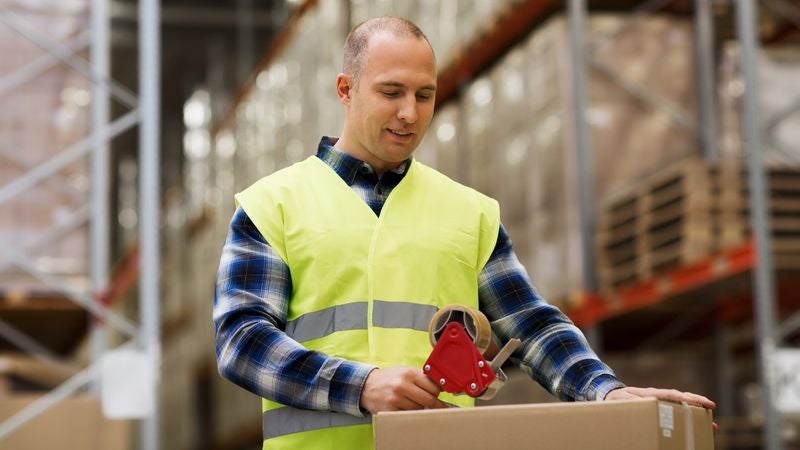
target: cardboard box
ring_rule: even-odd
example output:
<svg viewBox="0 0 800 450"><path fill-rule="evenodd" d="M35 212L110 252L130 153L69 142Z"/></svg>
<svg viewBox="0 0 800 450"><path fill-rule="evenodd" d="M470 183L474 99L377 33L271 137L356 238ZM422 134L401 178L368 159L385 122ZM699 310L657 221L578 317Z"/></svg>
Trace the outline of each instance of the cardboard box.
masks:
<svg viewBox="0 0 800 450"><path fill-rule="evenodd" d="M131 422L105 419L102 415L100 400L94 396L84 395L76 395L62 401L40 416L27 423L0 441L0 450L31 450L52 449L75 450L129 450L131 446ZM39 395L16 394L2 398L0 402L0 424L28 405L39 398Z"/></svg>
<svg viewBox="0 0 800 450"><path fill-rule="evenodd" d="M485 450L490 449L514 450L518 449L553 450L713 450L712 413L704 409L650 399L629 401L561 403L480 407L463 409L432 410L381 413L373 417L376 450L433 449Z"/></svg>

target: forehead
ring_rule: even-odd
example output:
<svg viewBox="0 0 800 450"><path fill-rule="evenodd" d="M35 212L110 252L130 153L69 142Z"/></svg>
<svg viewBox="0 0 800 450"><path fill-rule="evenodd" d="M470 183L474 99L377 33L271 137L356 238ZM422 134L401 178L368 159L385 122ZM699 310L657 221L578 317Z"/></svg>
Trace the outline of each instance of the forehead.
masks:
<svg viewBox="0 0 800 450"><path fill-rule="evenodd" d="M434 54L428 43L423 39L412 36L398 36L389 32L379 32L370 38L363 68L361 74L362 78L369 78L372 82L395 81L402 82L409 77L418 82L435 85L436 73L436 66ZM398 77L403 79L392 79Z"/></svg>

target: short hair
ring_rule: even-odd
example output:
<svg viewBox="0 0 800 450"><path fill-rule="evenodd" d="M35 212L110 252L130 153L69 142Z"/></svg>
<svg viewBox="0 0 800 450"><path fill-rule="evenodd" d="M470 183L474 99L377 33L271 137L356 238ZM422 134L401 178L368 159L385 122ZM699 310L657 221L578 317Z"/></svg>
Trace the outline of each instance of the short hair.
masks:
<svg viewBox="0 0 800 450"><path fill-rule="evenodd" d="M352 77L356 86L365 63L369 44L371 37L381 32L387 32L399 37L415 38L424 40L433 51L430 41L418 26L406 19L398 17L379 17L367 20L356 26L348 35L345 41L343 59L343 72Z"/></svg>

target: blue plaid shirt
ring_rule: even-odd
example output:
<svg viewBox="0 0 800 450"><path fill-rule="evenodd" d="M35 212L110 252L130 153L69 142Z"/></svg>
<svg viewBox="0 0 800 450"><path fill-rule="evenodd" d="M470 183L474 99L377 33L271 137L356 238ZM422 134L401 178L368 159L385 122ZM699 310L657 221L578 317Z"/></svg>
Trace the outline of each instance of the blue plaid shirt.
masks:
<svg viewBox="0 0 800 450"><path fill-rule="evenodd" d="M364 414L359 405L361 392L372 365L341 359L307 349L283 333L292 287L290 269L266 241L242 209L238 208L234 214L223 250L217 280L213 316L216 334L216 352L220 373L227 379L259 396L300 408L337 411L359 416ZM569 401L603 399L609 391L624 386L607 366L598 359L581 333L563 313L545 301L535 289L514 252L508 235L501 225L495 249L479 276L479 306L491 322L493 331L503 342L513 337L520 337L523 343L512 358L525 372L560 399ZM325 137L320 143L317 156L324 161L378 214L390 192L403 178L411 160L379 177L369 165L332 147L336 140Z"/></svg>

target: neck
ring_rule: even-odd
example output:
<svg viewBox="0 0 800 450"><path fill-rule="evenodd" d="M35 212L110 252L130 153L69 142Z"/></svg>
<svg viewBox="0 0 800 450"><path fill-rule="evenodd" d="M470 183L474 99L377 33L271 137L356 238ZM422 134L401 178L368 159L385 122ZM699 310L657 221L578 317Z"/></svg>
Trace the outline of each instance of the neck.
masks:
<svg viewBox="0 0 800 450"><path fill-rule="evenodd" d="M389 170L394 169L402 165L404 161L398 163L394 163L381 160L377 158L365 149L358 145L351 142L344 133L334 145L334 148L350 155L370 165L378 176L378 177L382 177L385 172Z"/></svg>

